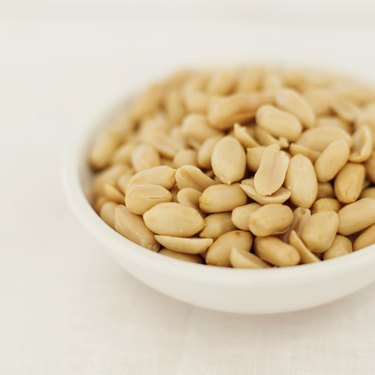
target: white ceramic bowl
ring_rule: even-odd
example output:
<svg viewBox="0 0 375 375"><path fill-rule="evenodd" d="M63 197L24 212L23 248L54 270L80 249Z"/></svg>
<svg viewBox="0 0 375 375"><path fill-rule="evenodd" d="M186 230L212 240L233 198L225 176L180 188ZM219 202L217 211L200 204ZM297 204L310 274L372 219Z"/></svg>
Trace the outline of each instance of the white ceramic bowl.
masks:
<svg viewBox="0 0 375 375"><path fill-rule="evenodd" d="M367 285L375 280L375 244L369 247L345 256L315 264L300 265L295 267L252 270L224 268L183 262L150 251L126 239L104 223L90 205L87 196L90 186L91 173L87 161L88 149L94 137L104 125L85 130L69 147L64 174L65 189L71 206L77 217L91 234L101 243L122 267L139 280L151 287L169 296L191 304L220 311L240 313L277 313L304 309L330 302L345 296Z"/></svg>

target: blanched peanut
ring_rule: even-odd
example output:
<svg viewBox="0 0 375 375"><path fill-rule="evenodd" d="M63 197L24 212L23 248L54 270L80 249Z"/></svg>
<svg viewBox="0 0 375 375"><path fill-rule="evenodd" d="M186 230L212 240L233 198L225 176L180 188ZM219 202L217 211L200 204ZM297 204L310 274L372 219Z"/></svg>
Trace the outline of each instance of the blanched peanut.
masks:
<svg viewBox="0 0 375 375"><path fill-rule="evenodd" d="M116 231L130 240L153 251L157 251L159 247L158 243L156 242L152 233L146 226L141 216L131 213L126 207L122 205L118 205L115 209L115 227Z"/></svg>
<svg viewBox="0 0 375 375"><path fill-rule="evenodd" d="M264 196L268 196L276 192L283 185L288 167L289 163L289 158L285 153L281 152L279 146L275 145L268 146L263 152L261 159L259 168L255 174L254 179L254 186L257 193Z"/></svg>
<svg viewBox="0 0 375 375"><path fill-rule="evenodd" d="M176 169L177 168L187 165L190 165L197 166L197 154L195 150L187 149L183 150L182 150L176 154L173 160L173 163Z"/></svg>
<svg viewBox="0 0 375 375"><path fill-rule="evenodd" d="M265 196L258 194L255 188L253 178L248 180L243 180L240 186L243 191L251 198L258 203L263 205L267 204L278 203L283 203L289 199L290 195L290 191L282 187L274 193L270 195Z"/></svg>
<svg viewBox="0 0 375 375"><path fill-rule="evenodd" d="M355 163L347 163L340 171L336 177L334 184L334 188L335 194L339 201L343 203L351 203L357 200L361 193L363 184L365 179L365 168L363 165Z"/></svg>
<svg viewBox="0 0 375 375"><path fill-rule="evenodd" d="M260 165L261 158L263 153L266 148L265 146L256 146L258 147L247 148L247 165L251 172L255 173L258 169Z"/></svg>
<svg viewBox="0 0 375 375"><path fill-rule="evenodd" d="M338 232L343 235L347 236L360 231L366 228L375 223L375 200L370 198L363 198L355 202L347 205L342 208L338 213L340 222Z"/></svg>
<svg viewBox="0 0 375 375"><path fill-rule="evenodd" d="M362 191L361 195L361 198L371 198L375 199L375 187L368 187L370 188L366 188Z"/></svg>
<svg viewBox="0 0 375 375"><path fill-rule="evenodd" d="M288 89L281 89L276 93L275 100L277 105L281 108L291 113L299 119L303 125L307 128L311 128L314 124L315 119L315 115L313 111L307 101L298 93L294 90Z"/></svg>
<svg viewBox="0 0 375 375"><path fill-rule="evenodd" d="M217 213L211 214L205 217L204 220L205 226L204 224L204 229L200 232L199 236L203 238L211 238L215 239L228 232L236 229L232 222L231 218L231 214L227 212L222 213Z"/></svg>
<svg viewBox="0 0 375 375"><path fill-rule="evenodd" d="M204 226L204 222L202 217L199 212L191 207L172 202L161 203L153 207L143 215L144 221L147 227L155 233L169 236L188 237L192 236L201 230Z"/></svg>
<svg viewBox="0 0 375 375"><path fill-rule="evenodd" d="M357 250L371 245L375 243L375 224L373 224L364 231L358 236L354 242L354 250Z"/></svg>
<svg viewBox="0 0 375 375"><path fill-rule="evenodd" d="M249 230L249 219L252 214L257 210L262 207L262 206L256 203L251 203L246 205L238 207L237 207L232 211L232 215L231 218L233 223L238 229L245 230Z"/></svg>
<svg viewBox="0 0 375 375"><path fill-rule="evenodd" d="M230 266L230 255L232 248L238 248L250 252L253 240L251 233L244 231L237 230L228 232L218 238L209 248L206 255L206 263L210 265L221 266Z"/></svg>
<svg viewBox="0 0 375 375"><path fill-rule="evenodd" d="M257 124L272 135L276 137L282 137L290 141L296 141L301 134L302 130L302 126L299 120L293 115L287 112L281 110L271 105L264 105L257 110L256 117Z"/></svg>
<svg viewBox="0 0 375 375"><path fill-rule="evenodd" d="M179 189L188 188L193 188L199 191L202 191L211 186L217 183L212 179L206 175L198 168L194 166L187 165L182 167L178 168L175 175L176 183Z"/></svg>
<svg viewBox="0 0 375 375"><path fill-rule="evenodd" d="M333 211L323 211L312 215L308 220L305 225L302 234L302 239L307 246L312 252L316 253L320 253L326 251L332 244L338 229L339 223L339 218L337 213Z"/></svg>
<svg viewBox="0 0 375 375"><path fill-rule="evenodd" d="M198 254L202 253L207 250L207 249L213 242L213 240L208 238L191 238L177 237L169 236L155 235L155 239L163 246L171 250L176 251L181 253L192 254Z"/></svg>
<svg viewBox="0 0 375 375"><path fill-rule="evenodd" d="M291 245L287 244L276 237L257 237L254 242L256 255L265 261L279 267L283 267L297 265L300 261L300 256L297 250L293 247Z"/></svg>
<svg viewBox="0 0 375 375"><path fill-rule="evenodd" d="M368 179L374 184L375 184L375 152L374 150L366 162L365 166L366 170L366 174Z"/></svg>
<svg viewBox="0 0 375 375"><path fill-rule="evenodd" d="M252 233L257 236L262 237L279 234L286 231L293 221L293 212L288 206L280 204L270 204L259 208L255 212L250 215L249 220L249 228Z"/></svg>
<svg viewBox="0 0 375 375"><path fill-rule="evenodd" d="M265 262L255 255L245 250L240 248L235 247L231 249L230 258L230 264L235 268L247 268L251 269L264 268L269 268L270 266Z"/></svg>
<svg viewBox="0 0 375 375"><path fill-rule="evenodd" d="M159 254L187 262L194 263L203 263L203 262L202 258L198 255L181 253L169 250L170 249L163 249L159 251Z"/></svg>
<svg viewBox="0 0 375 375"><path fill-rule="evenodd" d="M323 151L316 161L315 166L315 170L317 177L320 182L326 182L330 180L335 177L340 170L346 163L349 157L349 152L350 152L348 144L344 141L334 141Z"/></svg>
<svg viewBox="0 0 375 375"><path fill-rule="evenodd" d="M199 210L199 199L201 195L201 192L195 189L191 188L183 188L177 192L177 196L176 197L178 202L185 205L192 207L198 210Z"/></svg>
<svg viewBox="0 0 375 375"><path fill-rule="evenodd" d="M247 203L247 199L246 195L241 188L239 184L226 185L224 184L219 184L211 186L204 190L199 200L199 204L200 208L203 212L212 213L230 211L237 207L242 206Z"/></svg>
<svg viewBox="0 0 375 375"><path fill-rule="evenodd" d="M328 211L333 211L337 213L338 213L341 208L341 205L339 201L333 198L320 198L314 202L312 209L312 213L314 214L319 212Z"/></svg>
<svg viewBox="0 0 375 375"><path fill-rule="evenodd" d="M109 201L103 204L100 210L100 217L110 226L114 229L115 227L115 210L117 206L117 204Z"/></svg>
<svg viewBox="0 0 375 375"><path fill-rule="evenodd" d="M241 180L244 176L246 168L246 155L242 146L238 140L230 136L228 136L221 139L215 146L212 153L211 160L212 169L221 182L229 185L234 182Z"/></svg>
<svg viewBox="0 0 375 375"><path fill-rule="evenodd" d="M256 93L250 93L248 94L238 94L228 97L220 98L214 101L212 101L209 107L208 116L209 121L212 127L222 130L231 129L235 123L241 123L254 119L256 111L267 99L264 94Z"/></svg>
<svg viewBox="0 0 375 375"><path fill-rule="evenodd" d="M351 240L346 237L339 235L337 235L334 240L331 246L324 252L323 257L324 260L330 259L344 255L349 253L353 251L353 246Z"/></svg>
<svg viewBox="0 0 375 375"><path fill-rule="evenodd" d="M335 197L335 195L333 187L330 182L326 182L324 183L318 183L318 193L317 197L318 199L323 198L331 198Z"/></svg>
<svg viewBox="0 0 375 375"><path fill-rule="evenodd" d="M173 198L171 193L166 189L163 186L150 184L140 184L135 186L126 194L125 201L126 207L132 212L139 215L143 215L147 211L159 203L168 202L172 201Z"/></svg>
<svg viewBox="0 0 375 375"><path fill-rule="evenodd" d="M320 262L320 259L313 253L309 250L295 231L293 229L290 234L289 238L289 242L298 252L301 258L301 262L302 264L315 263Z"/></svg>
<svg viewBox="0 0 375 375"><path fill-rule="evenodd" d="M167 189L171 189L175 183L175 169L165 166L161 166L152 168L139 172L133 176L129 183L127 187L128 192L133 186L143 184L151 184L160 185Z"/></svg>
<svg viewBox="0 0 375 375"><path fill-rule="evenodd" d="M317 197L318 191L318 184L317 179L313 165L309 159L303 155L297 154L290 159L285 181L285 186L291 193L290 199L294 205L306 208L310 208Z"/></svg>

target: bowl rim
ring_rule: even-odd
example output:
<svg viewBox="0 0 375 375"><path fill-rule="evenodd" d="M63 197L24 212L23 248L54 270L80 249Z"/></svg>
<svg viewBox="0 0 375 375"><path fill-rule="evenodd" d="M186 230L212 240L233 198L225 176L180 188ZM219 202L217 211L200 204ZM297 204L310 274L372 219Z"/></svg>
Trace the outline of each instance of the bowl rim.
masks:
<svg viewBox="0 0 375 375"><path fill-rule="evenodd" d="M221 267L185 262L161 255L143 247L125 238L105 223L94 210L83 190L81 182L83 166L87 164L87 153L94 136L108 125L106 121L101 121L95 126L90 125L85 127L78 128L66 146L63 159L63 182L66 198L73 212L86 229L113 254L124 259L129 259L140 266L178 278L188 279L192 281L223 285L258 286L275 286L299 284L322 280L335 278L340 275L348 274L375 264L375 244L343 256L313 264L306 264L290 267L262 269L237 269L226 267ZM107 116L100 117L105 120Z"/></svg>

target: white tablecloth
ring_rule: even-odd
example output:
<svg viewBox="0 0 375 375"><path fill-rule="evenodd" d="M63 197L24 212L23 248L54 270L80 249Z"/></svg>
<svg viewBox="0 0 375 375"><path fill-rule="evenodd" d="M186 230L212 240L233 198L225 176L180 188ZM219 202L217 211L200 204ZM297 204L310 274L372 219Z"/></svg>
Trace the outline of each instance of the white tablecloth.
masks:
<svg viewBox="0 0 375 375"><path fill-rule="evenodd" d="M253 27L243 22L229 24L189 23L181 20L157 22L150 19L96 17L89 19L56 15L49 20L45 17L2 18L0 22L0 203L0 374L9 375L130 375L247 374L272 375L276 374L301 375L371 375L375 373L375 284L350 297L323 307L301 312L270 316L246 316L226 314L200 309L172 300L140 284L122 270L83 229L68 209L62 190L61 177L63 150L78 127L87 125L105 111L133 86L184 62L195 63L219 60L223 62L256 59L284 58L340 66L345 70L355 69L375 80L374 31L319 31Z"/></svg>

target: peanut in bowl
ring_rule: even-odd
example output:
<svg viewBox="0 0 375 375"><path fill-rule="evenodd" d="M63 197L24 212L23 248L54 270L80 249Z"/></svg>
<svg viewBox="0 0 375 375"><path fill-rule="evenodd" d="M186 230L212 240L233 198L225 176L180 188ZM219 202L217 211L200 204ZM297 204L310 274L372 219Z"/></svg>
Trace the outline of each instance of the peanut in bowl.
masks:
<svg viewBox="0 0 375 375"><path fill-rule="evenodd" d="M270 313L297 310L322 304L349 294L374 280L372 269L375 264L375 201L374 197L375 163L373 140L375 129L375 95L371 89L350 79L316 71L308 72L278 68L249 67L230 70L185 71L153 85L143 94L123 106L108 122L84 134L70 153L66 176L66 189L73 209L84 224L126 270L151 287L177 299L200 306L223 311L245 313Z"/></svg>

